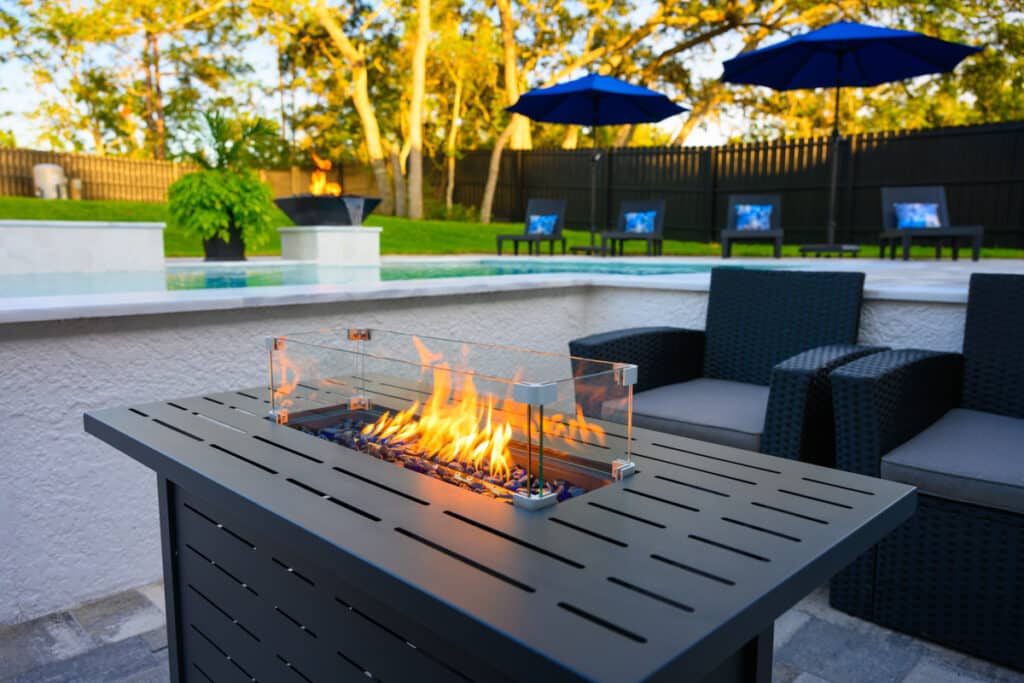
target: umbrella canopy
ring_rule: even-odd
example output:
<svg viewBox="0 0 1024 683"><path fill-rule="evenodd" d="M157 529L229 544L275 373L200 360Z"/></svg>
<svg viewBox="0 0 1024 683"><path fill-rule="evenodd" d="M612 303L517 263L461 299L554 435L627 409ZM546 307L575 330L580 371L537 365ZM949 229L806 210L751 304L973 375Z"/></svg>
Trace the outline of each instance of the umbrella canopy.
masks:
<svg viewBox="0 0 1024 683"><path fill-rule="evenodd" d="M687 110L674 103L664 94L608 76L593 74L545 88L534 89L523 94L514 105L507 107L507 111L520 114L536 121L551 123L575 124L588 126L654 123Z"/></svg>
<svg viewBox="0 0 1024 683"><path fill-rule="evenodd" d="M922 75L950 71L962 60L984 48L944 41L915 32L885 28L843 21L724 61L723 81L740 84L764 85L777 90L804 89L822 87L872 86Z"/></svg>
<svg viewBox="0 0 1024 683"><path fill-rule="evenodd" d="M835 99L833 125L833 142L829 204L827 249L834 246L839 129L839 89L848 86L861 87L896 81L921 75L950 71L962 60L984 48L949 42L910 31L892 29L842 21L733 58L724 62L723 82L767 86L777 90L808 89L822 87L835 87Z"/></svg>

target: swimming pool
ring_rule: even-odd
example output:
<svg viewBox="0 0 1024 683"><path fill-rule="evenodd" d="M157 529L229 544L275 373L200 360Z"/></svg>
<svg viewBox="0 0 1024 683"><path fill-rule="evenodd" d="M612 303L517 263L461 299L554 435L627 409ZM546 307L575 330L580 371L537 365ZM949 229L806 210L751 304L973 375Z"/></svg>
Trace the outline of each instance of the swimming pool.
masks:
<svg viewBox="0 0 1024 683"><path fill-rule="evenodd" d="M280 263L255 261L236 264L171 264L163 271L92 273L38 273L0 276L0 297L32 297L119 293L317 285L354 285L406 280L542 274L598 274L643 276L687 274L709 272L711 264L643 261L525 259L425 260L386 262L380 267L354 267L322 266L306 263Z"/></svg>

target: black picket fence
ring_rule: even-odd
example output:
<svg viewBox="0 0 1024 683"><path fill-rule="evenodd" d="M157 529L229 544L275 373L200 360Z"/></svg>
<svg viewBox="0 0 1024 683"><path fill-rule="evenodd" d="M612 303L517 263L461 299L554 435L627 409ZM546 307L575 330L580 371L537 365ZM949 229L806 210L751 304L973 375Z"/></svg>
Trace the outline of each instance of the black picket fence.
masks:
<svg viewBox="0 0 1024 683"><path fill-rule="evenodd" d="M716 241L725 222L729 194L774 193L782 195L782 222L788 243L824 242L832 147L827 137L707 147L614 148L602 150L597 162L593 149L509 151L503 153L493 212L497 220L522 221L527 200L533 197L568 199L568 226L584 229L590 224L591 174L596 175L596 224L602 230L615 222L618 203L626 199L665 198L666 204L665 236L682 240ZM1002 124L856 135L843 138L838 149L837 241L855 243L874 243L881 223L881 188L885 186L920 185L945 185L951 222L958 225L984 225L986 246L1024 247L1024 121ZM457 163L455 202L478 207L483 196L490 151L472 151Z"/></svg>

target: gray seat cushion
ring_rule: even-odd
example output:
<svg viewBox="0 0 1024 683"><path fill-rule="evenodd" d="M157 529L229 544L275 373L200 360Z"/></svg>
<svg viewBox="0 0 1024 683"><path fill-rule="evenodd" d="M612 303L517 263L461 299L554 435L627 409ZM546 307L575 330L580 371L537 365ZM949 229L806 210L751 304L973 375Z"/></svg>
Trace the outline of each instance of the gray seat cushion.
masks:
<svg viewBox="0 0 1024 683"><path fill-rule="evenodd" d="M691 381L663 386L634 394L633 425L640 427L754 451L759 450L770 388L764 386L717 379L700 378ZM623 422L621 402L608 402L603 406L602 417Z"/></svg>
<svg viewBox="0 0 1024 683"><path fill-rule="evenodd" d="M886 455L881 462L881 478L914 485L926 494L967 503L1024 514L1024 420L971 410L953 409L924 431Z"/></svg>

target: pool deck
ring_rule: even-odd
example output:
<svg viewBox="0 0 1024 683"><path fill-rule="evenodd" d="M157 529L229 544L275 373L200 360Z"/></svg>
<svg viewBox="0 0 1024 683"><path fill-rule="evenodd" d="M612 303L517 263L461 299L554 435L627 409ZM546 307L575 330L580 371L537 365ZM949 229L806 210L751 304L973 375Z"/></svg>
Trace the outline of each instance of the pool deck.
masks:
<svg viewBox="0 0 1024 683"><path fill-rule="evenodd" d="M92 294L61 296L0 298L0 323L138 315L305 304L310 304L584 287L602 287L706 292L710 282L708 272L661 275L628 275L572 272L363 282L350 284L329 284ZM668 257L626 257L600 260L601 265L620 263L661 265L769 267L814 270L864 271L867 276L864 296L869 300L882 300L961 304L966 301L969 276L974 272L1024 273L1024 260L940 261L893 261L878 259L798 259L734 258L727 261L718 258ZM431 265L505 261L510 263L595 262L591 257L502 257L469 255L465 256L385 257L385 265ZM246 265L295 265L303 263L272 258L252 258ZM174 259L167 262L174 266L203 264L199 259ZM237 267L237 263L202 265L209 267Z"/></svg>

